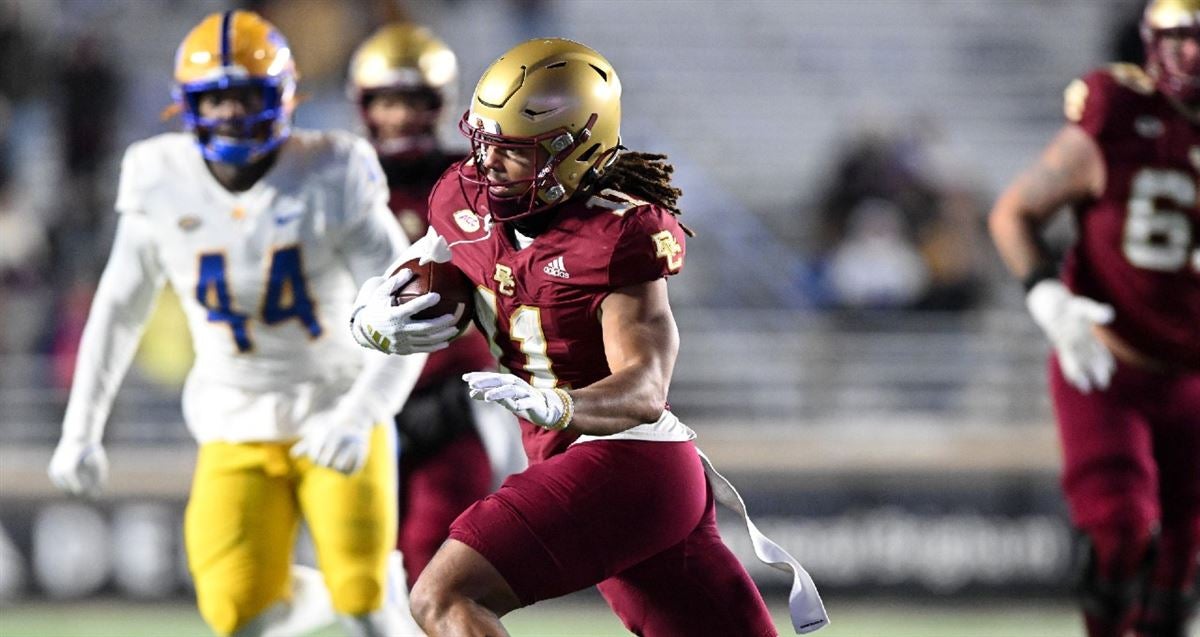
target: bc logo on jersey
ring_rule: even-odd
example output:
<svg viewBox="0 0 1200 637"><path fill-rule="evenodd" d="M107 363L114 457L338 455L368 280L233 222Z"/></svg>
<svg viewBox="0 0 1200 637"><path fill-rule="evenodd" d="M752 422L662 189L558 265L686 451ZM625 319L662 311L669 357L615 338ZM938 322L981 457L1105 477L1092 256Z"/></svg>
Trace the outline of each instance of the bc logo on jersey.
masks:
<svg viewBox="0 0 1200 637"><path fill-rule="evenodd" d="M513 296L515 292L515 280L513 276L513 272L510 267L500 264L496 264L495 271L493 278L498 284L498 291L507 296Z"/></svg>
<svg viewBox="0 0 1200 637"><path fill-rule="evenodd" d="M677 239L667 230L665 229L650 236L654 243L656 257L665 258L670 271L678 271L682 265L683 261L681 254L683 250Z"/></svg>

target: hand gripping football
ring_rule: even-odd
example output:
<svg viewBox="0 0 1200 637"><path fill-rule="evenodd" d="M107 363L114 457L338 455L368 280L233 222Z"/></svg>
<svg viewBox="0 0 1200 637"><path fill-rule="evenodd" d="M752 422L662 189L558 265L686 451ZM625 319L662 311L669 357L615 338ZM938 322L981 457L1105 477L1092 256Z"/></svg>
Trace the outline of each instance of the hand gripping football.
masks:
<svg viewBox="0 0 1200 637"><path fill-rule="evenodd" d="M403 286L395 291L392 296L393 305L398 305L429 292L437 292L441 298L437 304L413 315L413 319L424 320L433 319L446 314L454 315L460 336L474 318L474 284L455 266L448 262L442 263L430 260L422 264L415 258L401 264L391 274L403 269L411 270L414 276Z"/></svg>

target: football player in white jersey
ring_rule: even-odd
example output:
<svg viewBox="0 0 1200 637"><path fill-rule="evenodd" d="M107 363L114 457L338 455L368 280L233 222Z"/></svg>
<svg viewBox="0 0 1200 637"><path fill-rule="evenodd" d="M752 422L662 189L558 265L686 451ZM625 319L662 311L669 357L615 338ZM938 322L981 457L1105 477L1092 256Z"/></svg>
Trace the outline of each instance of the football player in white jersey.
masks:
<svg viewBox="0 0 1200 637"><path fill-rule="evenodd" d="M202 617L218 635L301 635L340 616L348 633L355 636L417 634L390 603L389 566L396 533L395 446L389 421L411 390L425 358L363 354L346 332L358 285L396 260L407 243L389 210L387 184L370 143L350 134L290 130L297 73L286 41L273 26L251 11L229 11L208 16L186 36L175 57L175 101L190 132L164 134L130 145L123 161L116 205L120 215L112 252L98 287L84 333L61 439L48 468L53 482L70 493L91 494L102 488L108 468L100 438L113 400L160 287L169 283L183 301L197 356L181 397L184 419L200 446L185 519L186 548ZM290 565L291 550L302 515L311 531L321 574ZM403 306L415 313L437 301L428 295Z"/></svg>

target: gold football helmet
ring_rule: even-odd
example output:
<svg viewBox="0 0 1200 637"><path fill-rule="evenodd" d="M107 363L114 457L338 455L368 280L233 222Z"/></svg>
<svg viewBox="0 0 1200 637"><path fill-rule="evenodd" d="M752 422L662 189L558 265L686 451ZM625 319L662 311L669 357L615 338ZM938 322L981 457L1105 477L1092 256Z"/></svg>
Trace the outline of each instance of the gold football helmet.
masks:
<svg viewBox="0 0 1200 637"><path fill-rule="evenodd" d="M1200 42L1200 0L1151 0L1146 7L1141 24L1141 33L1145 48L1148 69L1155 79L1158 89L1164 93L1189 103L1200 101L1200 55L1184 56L1181 46L1168 46L1163 40L1167 38L1183 38Z"/></svg>
<svg viewBox="0 0 1200 637"><path fill-rule="evenodd" d="M254 12L238 9L210 15L188 33L176 51L173 96L187 127L195 133L202 152L207 160L235 164L250 163L280 145L290 134L290 119L295 106L295 92L298 75L287 41L273 25ZM205 92L240 87L261 91L263 109L229 121L201 117L198 108L200 96ZM220 124L232 125L242 132L237 138L213 134Z"/></svg>
<svg viewBox="0 0 1200 637"><path fill-rule="evenodd" d="M436 129L445 105L454 100L458 69L455 54L426 28L410 23L393 23L380 28L357 48L350 62L347 94L358 106L369 136L381 156L395 158L418 156L436 149ZM405 130L397 135L386 135L368 118L367 107L369 100L382 93L395 93L406 95L415 106Z"/></svg>
<svg viewBox="0 0 1200 637"><path fill-rule="evenodd" d="M535 148L546 158L522 195L529 203L494 201L490 211L495 219L505 222L539 212L564 201L597 179L615 159L620 148L620 108L621 84L611 64L595 50L574 41L556 38L531 40L518 45L493 62L483 74L472 95L470 108L460 121L460 131L471 140L478 175L474 176L460 169L462 178L484 188L492 199L497 199L486 186L502 185L488 183L481 166L484 147Z"/></svg>

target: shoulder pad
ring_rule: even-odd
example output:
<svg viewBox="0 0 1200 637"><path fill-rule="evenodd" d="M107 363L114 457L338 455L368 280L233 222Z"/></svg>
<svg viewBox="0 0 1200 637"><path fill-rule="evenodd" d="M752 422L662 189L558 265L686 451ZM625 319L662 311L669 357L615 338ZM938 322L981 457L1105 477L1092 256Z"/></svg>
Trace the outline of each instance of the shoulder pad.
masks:
<svg viewBox="0 0 1200 637"><path fill-rule="evenodd" d="M1141 66L1128 63L1114 63L1109 68L1109 73L1118 84L1126 88L1143 95L1152 95L1155 90L1155 82Z"/></svg>

